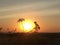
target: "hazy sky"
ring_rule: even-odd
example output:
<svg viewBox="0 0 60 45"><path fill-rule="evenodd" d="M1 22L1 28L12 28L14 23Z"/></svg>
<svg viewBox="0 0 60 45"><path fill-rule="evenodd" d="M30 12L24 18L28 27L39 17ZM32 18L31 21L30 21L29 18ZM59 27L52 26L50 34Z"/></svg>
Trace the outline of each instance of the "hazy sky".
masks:
<svg viewBox="0 0 60 45"><path fill-rule="evenodd" d="M23 17L24 18L29 18L37 21L41 28L42 29L39 31L43 32L60 32L60 0L0 0L0 27L5 27L6 28L11 27L12 28L17 25L15 24L18 22L16 22L18 19Z"/></svg>

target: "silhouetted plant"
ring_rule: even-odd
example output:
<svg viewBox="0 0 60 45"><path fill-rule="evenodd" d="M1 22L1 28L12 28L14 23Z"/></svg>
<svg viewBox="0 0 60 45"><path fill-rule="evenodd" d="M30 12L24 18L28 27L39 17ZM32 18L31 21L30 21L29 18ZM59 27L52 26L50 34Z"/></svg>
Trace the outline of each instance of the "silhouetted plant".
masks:
<svg viewBox="0 0 60 45"><path fill-rule="evenodd" d="M22 18L20 20L19 18L17 22L21 22L25 20L26 19Z"/></svg>
<svg viewBox="0 0 60 45"><path fill-rule="evenodd" d="M12 32L8 31L9 34Z"/></svg>
<svg viewBox="0 0 60 45"><path fill-rule="evenodd" d="M9 33L9 28L7 28L7 32Z"/></svg>
<svg viewBox="0 0 60 45"><path fill-rule="evenodd" d="M16 31L16 29L14 29L13 32L14 34Z"/></svg>
<svg viewBox="0 0 60 45"><path fill-rule="evenodd" d="M34 30L35 28L35 32L36 31L40 30L40 26L38 25L36 21L34 22L35 26ZM22 18L20 20L19 18L17 22L21 22L25 20L26 19Z"/></svg>
<svg viewBox="0 0 60 45"><path fill-rule="evenodd" d="M9 28L6 29L9 30Z"/></svg>
<svg viewBox="0 0 60 45"><path fill-rule="evenodd" d="M24 18L20 18L20 20L19 18L17 22L21 22L25 20ZM23 23L22 22L22 24L23 24ZM23 31L24 31L24 30L23 29Z"/></svg>
<svg viewBox="0 0 60 45"><path fill-rule="evenodd" d="M34 22L35 26L34 30L35 28L35 32L36 31L40 30L40 26L38 25L36 21Z"/></svg>
<svg viewBox="0 0 60 45"><path fill-rule="evenodd" d="M0 31L4 28L0 27Z"/></svg>

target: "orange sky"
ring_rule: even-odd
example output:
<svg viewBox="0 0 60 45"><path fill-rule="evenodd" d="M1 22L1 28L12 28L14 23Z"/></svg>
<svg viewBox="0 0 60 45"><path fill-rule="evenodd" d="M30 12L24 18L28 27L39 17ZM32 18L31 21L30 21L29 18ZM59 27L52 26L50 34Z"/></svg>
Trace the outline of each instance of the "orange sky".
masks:
<svg viewBox="0 0 60 45"><path fill-rule="evenodd" d="M7 1L3 0L4 1L0 0L0 27L3 27L5 32L6 28L10 28L12 31L13 27L17 28L18 27L17 24L17 20L20 18L24 18L31 19L32 20L37 21L41 28L40 32L60 32L60 1L58 0L59 1L49 0L50 1L45 0L41 1L42 0L5 0Z"/></svg>

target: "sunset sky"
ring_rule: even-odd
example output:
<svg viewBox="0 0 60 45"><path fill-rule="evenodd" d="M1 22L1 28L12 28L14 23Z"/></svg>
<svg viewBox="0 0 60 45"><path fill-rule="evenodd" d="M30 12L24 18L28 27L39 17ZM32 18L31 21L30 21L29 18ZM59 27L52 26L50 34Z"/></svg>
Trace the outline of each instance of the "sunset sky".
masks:
<svg viewBox="0 0 60 45"><path fill-rule="evenodd" d="M40 25L41 29L40 32L60 32L60 0L0 0L0 27L3 27L5 31L7 27L8 28L12 29L16 27L17 28L18 27L17 24L17 20L20 18L25 18L30 19L36 21L38 21L36 22Z"/></svg>

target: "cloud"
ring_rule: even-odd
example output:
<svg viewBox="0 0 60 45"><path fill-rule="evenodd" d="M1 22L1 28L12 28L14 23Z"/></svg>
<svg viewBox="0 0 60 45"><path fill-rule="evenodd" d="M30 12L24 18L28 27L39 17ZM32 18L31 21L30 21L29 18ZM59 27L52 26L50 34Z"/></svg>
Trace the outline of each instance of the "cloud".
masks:
<svg viewBox="0 0 60 45"><path fill-rule="evenodd" d="M4 19L11 18L18 17L15 15L5 15L1 16L0 14L0 19Z"/></svg>
<svg viewBox="0 0 60 45"><path fill-rule="evenodd" d="M30 7L34 9L35 7L39 7L41 9L45 8L46 6L53 5L54 3L56 3L56 2L60 2L60 1L57 0L57 1L56 0L4 0L4 1L0 1L0 9L2 9L3 12L4 10L16 10L16 9L21 9L22 8L23 9L24 8ZM41 7L41 8L40 7ZM1 10L0 10L1 11Z"/></svg>
<svg viewBox="0 0 60 45"><path fill-rule="evenodd" d="M51 13L55 14L55 13L58 13L59 12L60 13L60 1L59 0L4 0L4 1L3 0L0 0L0 16L8 16L9 14L11 16L17 14L17 15L21 13L28 12L28 11L35 11L35 12L38 12L40 16L40 13L45 14L45 15L49 15ZM46 10L48 10L46 11ZM49 13L49 14L48 14Z"/></svg>

